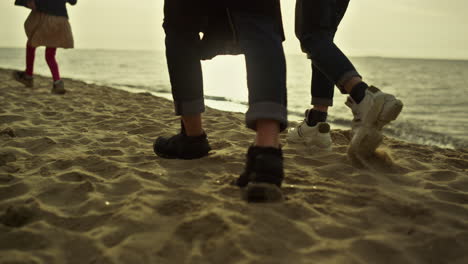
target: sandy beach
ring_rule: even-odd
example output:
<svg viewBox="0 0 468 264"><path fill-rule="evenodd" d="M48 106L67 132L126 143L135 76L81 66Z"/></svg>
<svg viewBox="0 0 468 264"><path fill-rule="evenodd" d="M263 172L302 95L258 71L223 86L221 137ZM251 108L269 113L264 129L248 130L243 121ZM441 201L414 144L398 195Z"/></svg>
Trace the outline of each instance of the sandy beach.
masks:
<svg viewBox="0 0 468 264"><path fill-rule="evenodd" d="M375 159L372 166L360 167L350 162L346 154L351 131L332 130L333 149L329 151L310 150L299 145L287 145L283 136L286 177L283 188L287 200L276 204L249 204L241 199L241 191L231 184L243 169L245 152L253 138L253 133L244 127L244 114L208 109L205 116L205 127L213 149L210 155L204 159L187 161L162 159L153 154L152 145L156 136L174 134L179 128L178 118L174 116L172 102L146 93L138 94L66 79L67 94L62 96L50 94L51 78L36 77L36 87L32 89L24 87L11 78L12 70L0 70L0 264L58 264L211 263L275 263L368 264L373 263L468 264L468 149L454 150L403 142L385 137L382 148L392 159Z"/></svg>

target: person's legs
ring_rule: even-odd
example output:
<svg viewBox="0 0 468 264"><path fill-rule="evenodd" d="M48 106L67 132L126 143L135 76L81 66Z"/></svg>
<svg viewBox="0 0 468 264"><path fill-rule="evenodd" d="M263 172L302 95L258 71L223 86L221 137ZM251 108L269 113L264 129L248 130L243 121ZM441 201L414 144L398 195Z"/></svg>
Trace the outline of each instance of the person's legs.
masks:
<svg viewBox="0 0 468 264"><path fill-rule="evenodd" d="M199 45L200 40L198 31L181 31L166 26L166 57L171 84L176 116L180 115L183 122L188 136L198 136L203 134L201 113L205 111L203 92L203 87L202 70L200 60L200 49Z"/></svg>
<svg viewBox="0 0 468 264"><path fill-rule="evenodd" d="M312 60L313 75L312 73L311 95L313 108L314 110L327 113L329 106L330 108L333 104L334 89L335 83L327 78L327 76L319 70L319 68L314 65ZM324 27L323 28L327 30L333 42L338 27L346 12L350 0L337 0L334 7L332 12L329 12L330 16L330 21L334 21L336 23L331 23ZM326 114L325 118L313 119L307 121L312 124L308 124L313 126L313 123L322 122L326 122ZM353 78L359 78L358 76Z"/></svg>
<svg viewBox="0 0 468 264"><path fill-rule="evenodd" d="M313 1L297 0L296 13L296 34L300 41L303 50L313 62L314 66L332 82L338 86L343 93L346 93L344 87L347 82L354 77L360 77L354 66L349 60L335 44L334 39L335 33L340 22L346 10L347 4L350 0L323 0Z"/></svg>
<svg viewBox="0 0 468 264"><path fill-rule="evenodd" d="M51 47L46 47L45 54L45 59L48 65L52 75L53 81L53 87L51 91L51 93L56 94L65 94L66 92L64 83L60 76L59 68L58 64L56 60L56 56L57 48Z"/></svg>
<svg viewBox="0 0 468 264"><path fill-rule="evenodd" d="M205 111L203 88L202 71L200 59L200 54L201 50L199 33L201 29L201 10L200 3L193 3L196 1L176 0L166 0L164 4L164 21L163 25L165 32L166 57L175 109L176 115L185 116L197 116Z"/></svg>
<svg viewBox="0 0 468 264"><path fill-rule="evenodd" d="M56 60L56 54L57 48L47 47L45 51L45 58L51 72L54 82L59 80L61 79L60 76L58 64Z"/></svg>
<svg viewBox="0 0 468 264"><path fill-rule="evenodd" d="M200 60L200 38L199 34L201 25L201 21L199 17L193 14L201 12L198 4L194 4L189 1L172 0L172 1L167 0L164 6L164 22L163 26L165 30L166 36L165 42L166 46L166 57L172 90L176 115L180 115L184 123L186 131L190 136L202 135L201 113L205 111L203 88L202 70Z"/></svg>
<svg viewBox="0 0 468 264"><path fill-rule="evenodd" d="M311 98L311 102L312 108L305 111L305 118L299 125L289 130L287 138L289 142L306 144L309 147L317 147L325 149L329 149L331 146L330 125L326 123L328 114L328 108L333 105L334 88L335 82L326 75L317 64L308 51L307 47L303 45L303 50L307 53L312 65ZM343 1L327 0L309 1L297 0L296 5L296 33L301 42L305 35L320 35L317 39L323 39L328 41L328 44L333 44L335 34L338 26L346 10L347 4L347 0Z"/></svg>
<svg viewBox="0 0 468 264"><path fill-rule="evenodd" d="M199 4L194 1L166 0L164 6L164 22L163 26L166 34L165 45L166 43L166 57L170 79L176 115L181 116L181 133L169 138L163 137L159 137L154 144L154 150L157 155L166 158L174 158L189 159L200 158L207 155L210 149L206 135L203 130L202 125L202 114L205 110L203 90L202 70L200 60L200 17L193 14L200 14L196 11L201 8Z"/></svg>
<svg viewBox="0 0 468 264"><path fill-rule="evenodd" d="M329 107L333 105L334 88L335 84L326 77L313 63L311 60L312 68L311 93L311 105L315 106L319 106L320 109L325 110Z"/></svg>
<svg viewBox="0 0 468 264"><path fill-rule="evenodd" d="M260 120L270 120L277 123L278 133L287 127L287 112L286 75L286 65L282 42L280 35L276 33L272 19L264 16L252 14L235 14L234 18L240 45L245 57L247 73L247 81L249 92L249 108L246 114L246 124L249 129L257 130L257 122Z"/></svg>
<svg viewBox="0 0 468 264"><path fill-rule="evenodd" d="M279 143L279 133L287 128L286 66L281 37L276 33L272 19L264 16L252 14L240 14L236 13L233 18L236 27L241 48L245 56L249 94L249 108L246 114L246 126L256 131L255 144L248 149L245 172L237 179L237 186L246 187L246 199L251 202L260 202L275 201L283 198L279 188L284 177L282 152Z"/></svg>
<svg viewBox="0 0 468 264"><path fill-rule="evenodd" d="M368 155L374 152L376 147L380 144L381 136L379 132L384 125L397 118L402 108L402 103L393 96L381 92L376 88L368 89L367 84L363 82L361 77L349 60L333 42L333 36L330 32L330 28L336 28L341 20L346 10L349 0L321 0L315 1L297 0L296 13L296 34L300 41L302 49L312 59L315 66L331 81L337 85L342 93L350 95L347 104L352 110L354 117L353 128L358 128L364 126L369 128L361 130L360 134L354 136L350 146L350 152L357 153L361 155ZM340 14L334 19L330 19L330 15ZM367 142L373 142L368 145Z"/></svg>
<svg viewBox="0 0 468 264"><path fill-rule="evenodd" d="M304 121L307 125L312 127L315 126L320 122L326 122L328 109L330 107L333 105L334 87L334 83L327 78L320 70L320 69L315 66L312 61L312 69L311 92L311 104L313 108L307 111L306 117Z"/></svg>
<svg viewBox="0 0 468 264"><path fill-rule="evenodd" d="M28 76L33 76L34 69L34 65L36 48L29 45L27 45L26 50L26 71L25 71Z"/></svg>
<svg viewBox="0 0 468 264"><path fill-rule="evenodd" d="M288 142L293 143L300 143L304 144L308 147L317 147L321 149L330 149L332 142L330 132L330 125L326 123L328 114L328 107L333 106L334 84L312 63L311 100L312 108L305 111L305 119L295 127L290 128L287 135Z"/></svg>
<svg viewBox="0 0 468 264"><path fill-rule="evenodd" d="M13 72L13 78L17 81L23 84L27 87L33 88L34 84L33 75L34 68L35 54L36 48L29 45L29 42L26 47L26 70L24 71L17 71Z"/></svg>

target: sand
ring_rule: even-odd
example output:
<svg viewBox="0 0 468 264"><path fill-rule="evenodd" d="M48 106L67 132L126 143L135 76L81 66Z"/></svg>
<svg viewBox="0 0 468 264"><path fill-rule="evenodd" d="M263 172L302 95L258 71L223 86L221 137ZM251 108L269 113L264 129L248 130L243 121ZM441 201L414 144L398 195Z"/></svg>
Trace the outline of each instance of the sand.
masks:
<svg viewBox="0 0 468 264"><path fill-rule="evenodd" d="M253 133L245 128L243 114L208 109L205 116L205 125L213 150L207 158L187 161L161 159L154 155L151 145L156 137L177 132L179 124L170 101L147 94L138 94L66 79L67 95L50 95L51 82L49 78L37 77L35 89L25 88L11 79L11 70L0 70L0 264L41 263L47 264L170 263L437 263L468 264L468 149L454 150L408 143L389 138L384 139L383 148L394 161L375 159L371 167L358 167L347 158L346 151L350 138L350 131L333 130L333 150L320 151L297 145L284 145L286 178L283 189L287 200L276 204L249 204L242 200L240 190L231 183L243 169L246 148L252 143Z"/></svg>

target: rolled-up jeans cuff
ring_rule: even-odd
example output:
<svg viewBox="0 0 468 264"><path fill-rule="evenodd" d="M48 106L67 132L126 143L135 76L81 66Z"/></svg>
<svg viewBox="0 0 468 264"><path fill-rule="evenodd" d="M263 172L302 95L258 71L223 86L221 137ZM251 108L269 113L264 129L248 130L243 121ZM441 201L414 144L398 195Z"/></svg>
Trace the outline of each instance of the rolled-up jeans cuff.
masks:
<svg viewBox="0 0 468 264"><path fill-rule="evenodd" d="M345 84L351 79L354 77L357 77L362 78L360 74L357 71L353 70L345 73L338 79L337 84L338 87L342 94L347 94L346 90L344 88Z"/></svg>
<svg viewBox="0 0 468 264"><path fill-rule="evenodd" d="M196 99L198 100L188 101L174 101L175 113L177 115L194 115L199 114L205 112L205 108L204 99Z"/></svg>
<svg viewBox="0 0 468 264"><path fill-rule="evenodd" d="M333 106L333 100L328 98L326 98L312 97L312 99L311 104L314 105L329 106Z"/></svg>
<svg viewBox="0 0 468 264"><path fill-rule="evenodd" d="M280 126L280 131L284 131L287 127L288 123L287 118L287 110L285 106L281 104L270 102L261 102L255 103L250 105L245 117L246 119L246 123L247 127L251 129L256 130L256 121L261 120L274 120L279 122Z"/></svg>

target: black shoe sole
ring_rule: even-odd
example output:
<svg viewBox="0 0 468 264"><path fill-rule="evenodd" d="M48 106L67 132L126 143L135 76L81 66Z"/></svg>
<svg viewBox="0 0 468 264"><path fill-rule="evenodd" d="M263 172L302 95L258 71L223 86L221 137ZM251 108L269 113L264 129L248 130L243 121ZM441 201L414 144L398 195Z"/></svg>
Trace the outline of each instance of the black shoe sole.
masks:
<svg viewBox="0 0 468 264"><path fill-rule="evenodd" d="M66 90L58 90L52 89L51 92L53 94L62 95L66 93Z"/></svg>
<svg viewBox="0 0 468 264"><path fill-rule="evenodd" d="M249 183L245 189L243 194L244 198L247 202L258 203L263 203L280 202L284 200L283 194L281 190L278 186L274 184L264 183Z"/></svg>
<svg viewBox="0 0 468 264"><path fill-rule="evenodd" d="M155 154L160 157L162 158L169 159L181 159L186 160L199 159L205 157L209 155L209 151L211 151L211 147L208 147L208 151L205 153L199 153L198 155L188 156L173 155L162 152L158 150L157 146L158 140L163 140L159 138L157 138L153 144L153 149Z"/></svg>
<svg viewBox="0 0 468 264"><path fill-rule="evenodd" d="M154 148L154 151L157 156L162 158L169 159L177 159L177 157L175 156L168 155L163 153L156 150L156 148Z"/></svg>

